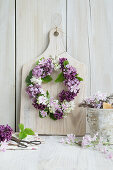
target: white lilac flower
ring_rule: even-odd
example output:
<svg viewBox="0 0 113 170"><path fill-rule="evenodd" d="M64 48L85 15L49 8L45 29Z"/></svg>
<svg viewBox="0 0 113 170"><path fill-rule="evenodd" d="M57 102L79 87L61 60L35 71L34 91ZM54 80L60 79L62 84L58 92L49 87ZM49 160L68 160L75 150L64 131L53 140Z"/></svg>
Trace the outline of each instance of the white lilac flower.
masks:
<svg viewBox="0 0 113 170"><path fill-rule="evenodd" d="M54 70L56 70L56 71L60 69L60 65L56 63L54 65Z"/></svg>
<svg viewBox="0 0 113 170"><path fill-rule="evenodd" d="M40 113L42 117L46 117L47 116L47 112L42 110L41 112L40 110Z"/></svg>
<svg viewBox="0 0 113 170"><path fill-rule="evenodd" d="M96 141L98 136L98 132L92 137L92 141Z"/></svg>
<svg viewBox="0 0 113 170"><path fill-rule="evenodd" d="M41 85L42 82L41 77L37 78L33 76L30 80L32 83Z"/></svg>
<svg viewBox="0 0 113 170"><path fill-rule="evenodd" d="M54 70L58 71L60 69L59 58L57 56L53 56L53 58L51 55L52 62L54 66Z"/></svg>
<svg viewBox="0 0 113 170"><path fill-rule="evenodd" d="M39 96L37 100L37 103L40 104L46 105L48 101L48 100L45 96L41 95L43 96Z"/></svg>
<svg viewBox="0 0 113 170"><path fill-rule="evenodd" d="M60 101L56 100L55 100L52 98L51 97L48 105L50 112L55 113L56 110L60 108L60 106L58 102Z"/></svg>
<svg viewBox="0 0 113 170"><path fill-rule="evenodd" d="M46 95L46 92L41 88L39 88L41 94Z"/></svg>
<svg viewBox="0 0 113 170"><path fill-rule="evenodd" d="M97 100L98 101L102 100L106 100L107 98L107 94L106 93L102 93L99 91L94 95Z"/></svg>
<svg viewBox="0 0 113 170"><path fill-rule="evenodd" d="M69 103L72 110L74 110L75 106L75 101L70 101Z"/></svg>
<svg viewBox="0 0 113 170"><path fill-rule="evenodd" d="M74 111L75 106L75 102L73 101L67 102L65 99L62 104L62 108L65 114L70 113L73 109Z"/></svg>

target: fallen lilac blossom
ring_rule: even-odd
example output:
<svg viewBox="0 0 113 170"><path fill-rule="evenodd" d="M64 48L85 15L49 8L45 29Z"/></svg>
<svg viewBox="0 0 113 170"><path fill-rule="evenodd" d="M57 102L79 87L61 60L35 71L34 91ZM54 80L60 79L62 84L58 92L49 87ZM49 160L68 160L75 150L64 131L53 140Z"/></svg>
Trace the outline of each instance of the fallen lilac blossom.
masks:
<svg viewBox="0 0 113 170"><path fill-rule="evenodd" d="M89 135L85 135L82 139L82 141L80 141L76 138L74 134L67 134L67 137L66 138L62 138L62 141L61 139L60 143L65 144L74 145L78 145L85 149L88 148L93 149L91 150L95 150L99 152L100 152L105 155L105 158L112 160L113 160L113 146L112 148L108 140L104 141L101 137L98 136L98 133L96 134L92 137Z"/></svg>
<svg viewBox="0 0 113 170"><path fill-rule="evenodd" d="M5 152L8 146L8 142L5 140L6 141L1 141L0 151Z"/></svg>

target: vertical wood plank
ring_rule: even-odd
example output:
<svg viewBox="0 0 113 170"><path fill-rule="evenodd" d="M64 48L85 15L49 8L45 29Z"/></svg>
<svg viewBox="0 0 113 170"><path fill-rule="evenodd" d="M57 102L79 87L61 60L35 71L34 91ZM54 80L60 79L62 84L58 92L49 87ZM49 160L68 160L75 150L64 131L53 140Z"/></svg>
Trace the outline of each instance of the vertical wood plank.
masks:
<svg viewBox="0 0 113 170"><path fill-rule="evenodd" d="M86 65L87 69L87 76L86 85L87 93L85 94L90 95L91 93L91 71L90 46L90 11L89 0L67 0L67 50L70 55ZM86 120L86 132L90 131L89 130L88 124Z"/></svg>
<svg viewBox="0 0 113 170"><path fill-rule="evenodd" d="M91 36L90 40L91 58L91 83L92 93L94 93L98 91L99 90L103 92L107 92L109 93L113 92L113 78L112 74L113 70L113 1L111 0L91 0L90 3L91 19L90 17L91 23Z"/></svg>
<svg viewBox="0 0 113 170"><path fill-rule="evenodd" d="M15 1L13 0L0 0L0 39L1 37L0 44L0 124L9 124L14 130L15 124Z"/></svg>
<svg viewBox="0 0 113 170"><path fill-rule="evenodd" d="M81 62L83 62L87 67L88 74L87 81L87 93L89 96L90 92L90 62L89 45L89 36L88 31L89 11L89 0L67 0L67 50L70 55L75 58Z"/></svg>
<svg viewBox="0 0 113 170"><path fill-rule="evenodd" d="M48 42L48 33L50 29L54 27L54 23L52 21L52 16L53 16L57 13L61 15L62 17L62 22L61 26L63 29L65 33L66 29L66 0L39 0L17 0L16 7L17 11L16 18L16 36L17 40L16 53L17 51L16 59L17 63L16 68L16 76L17 80L16 93L16 98L17 104L16 102L17 112L17 124L19 123L20 109L20 97L21 77L21 69L23 65L40 54L46 49Z"/></svg>

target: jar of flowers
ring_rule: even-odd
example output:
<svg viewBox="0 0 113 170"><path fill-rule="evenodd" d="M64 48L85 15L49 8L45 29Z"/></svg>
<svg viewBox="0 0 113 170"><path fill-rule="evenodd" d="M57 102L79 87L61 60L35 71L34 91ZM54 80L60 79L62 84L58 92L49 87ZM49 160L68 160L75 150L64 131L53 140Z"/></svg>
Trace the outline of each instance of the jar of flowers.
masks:
<svg viewBox="0 0 113 170"><path fill-rule="evenodd" d="M107 94L98 92L96 94L88 98L84 99L82 103L79 104L79 107L86 107L87 109L87 119L89 126L90 130L90 134L93 135L97 133L98 132L100 137L104 138L102 139L107 139L111 142L113 142L113 94L112 94L108 96Z"/></svg>

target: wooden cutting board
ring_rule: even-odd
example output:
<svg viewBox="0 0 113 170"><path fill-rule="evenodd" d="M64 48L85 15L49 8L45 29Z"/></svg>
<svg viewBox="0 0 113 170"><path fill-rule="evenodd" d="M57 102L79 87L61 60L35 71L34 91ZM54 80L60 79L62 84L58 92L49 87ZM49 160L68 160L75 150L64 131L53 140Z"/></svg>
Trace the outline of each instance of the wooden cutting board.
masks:
<svg viewBox="0 0 113 170"><path fill-rule="evenodd" d="M55 30L57 29L52 29L50 32L49 37L50 41L48 47L43 54L24 65L22 71L22 79L21 96L21 100L20 119L20 123L22 123L27 127L31 128L35 131L38 131L39 134L58 135L65 135L71 133L73 133L77 135L77 136L81 136L85 134L86 128L86 120L85 109L81 108L78 107L78 103L82 101L82 100L85 96L85 92L86 88L85 86L86 82L86 68L84 64L71 57L66 51L65 53L65 49L63 45L63 38L62 31L59 29L57 30L59 34L58 36L54 35ZM31 101L25 91L26 86L25 81L25 79L29 72L33 67L38 59L44 57L44 58L48 58L50 56L55 56L64 57L68 59L70 64L76 68L79 75L80 76L84 79L84 81L80 83L80 92L76 98L75 99L75 103L76 105L74 111L68 114L68 117L60 120L55 121L49 118L49 117L41 119L39 116L38 111L32 105ZM49 83L45 84L42 85L43 89L48 90L51 96L52 96L56 99L58 94L61 90L65 89L65 86L61 83L54 83L54 81L57 76L60 72L59 73L57 72L52 75L53 80Z"/></svg>

